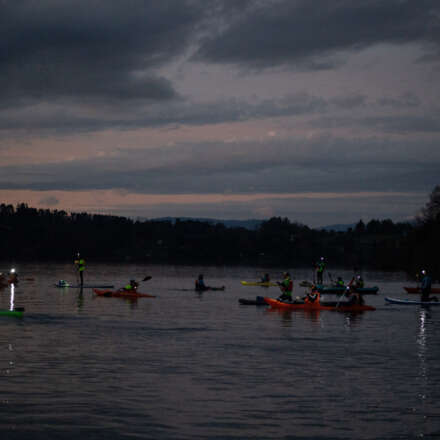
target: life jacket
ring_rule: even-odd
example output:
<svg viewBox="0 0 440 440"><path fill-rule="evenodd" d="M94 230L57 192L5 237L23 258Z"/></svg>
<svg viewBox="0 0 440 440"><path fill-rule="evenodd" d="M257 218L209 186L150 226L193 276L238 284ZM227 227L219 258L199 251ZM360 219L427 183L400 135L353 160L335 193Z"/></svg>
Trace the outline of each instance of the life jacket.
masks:
<svg viewBox="0 0 440 440"><path fill-rule="evenodd" d="M74 263L78 266L78 271L82 272L83 271L85 270L85 260L81 258L77 260L76 259Z"/></svg>
<svg viewBox="0 0 440 440"><path fill-rule="evenodd" d="M320 295L319 291L314 291L308 294L307 294L304 300L305 303L314 304L319 304L320 302Z"/></svg>

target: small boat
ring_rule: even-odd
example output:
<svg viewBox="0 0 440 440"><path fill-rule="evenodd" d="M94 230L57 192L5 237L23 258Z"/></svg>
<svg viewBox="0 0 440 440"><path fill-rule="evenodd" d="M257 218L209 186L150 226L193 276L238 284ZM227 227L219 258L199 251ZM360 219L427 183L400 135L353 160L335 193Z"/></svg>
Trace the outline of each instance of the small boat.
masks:
<svg viewBox="0 0 440 440"><path fill-rule="evenodd" d="M405 291L410 294L421 294L421 288L419 287L404 287ZM431 288L431 293L435 293L440 294L440 287L435 287Z"/></svg>
<svg viewBox="0 0 440 440"><path fill-rule="evenodd" d="M72 284L63 280L61 280L57 282L59 283L55 283L54 286L60 288L100 288L107 289L114 288L114 285L96 284L83 284L81 287L81 284Z"/></svg>
<svg viewBox="0 0 440 440"><path fill-rule="evenodd" d="M333 286L317 285L318 291L322 294L342 294L346 292L349 286ZM372 294L378 294L379 289L376 285L372 287L364 287L362 288L350 287L350 290L363 295Z"/></svg>
<svg viewBox="0 0 440 440"><path fill-rule="evenodd" d="M254 299L249 299L241 298L239 299L239 303L242 305L255 305L259 306L261 305L266 306L268 305L263 296L258 296Z"/></svg>
<svg viewBox="0 0 440 440"><path fill-rule="evenodd" d="M272 282L268 281L266 282L258 281L252 282L254 281L241 281L241 284L245 286L254 286L269 287L273 287L278 286L277 283Z"/></svg>
<svg viewBox="0 0 440 440"><path fill-rule="evenodd" d="M311 303L299 302L298 303L292 302L286 302L280 301L276 299L264 297L264 301L273 308L276 308L290 310L325 310L347 312L351 312L372 311L377 310L373 307L368 305L352 304L345 304L342 301L338 302L334 301L330 302L325 302L323 301Z"/></svg>
<svg viewBox="0 0 440 440"><path fill-rule="evenodd" d="M22 307L17 307L12 310L2 309L0 309L0 316L23 317L24 313L24 308Z"/></svg>
<svg viewBox="0 0 440 440"><path fill-rule="evenodd" d="M93 289L94 293L98 296L113 297L131 298L146 297L155 298L156 296L148 294L138 292L137 290L132 290L128 291L126 290L118 290L114 291L112 290L102 290L95 288Z"/></svg>
<svg viewBox="0 0 440 440"><path fill-rule="evenodd" d="M413 305L432 306L436 306L440 305L440 301L423 301L411 300L395 298L385 297L385 301L388 303L392 304L409 305Z"/></svg>

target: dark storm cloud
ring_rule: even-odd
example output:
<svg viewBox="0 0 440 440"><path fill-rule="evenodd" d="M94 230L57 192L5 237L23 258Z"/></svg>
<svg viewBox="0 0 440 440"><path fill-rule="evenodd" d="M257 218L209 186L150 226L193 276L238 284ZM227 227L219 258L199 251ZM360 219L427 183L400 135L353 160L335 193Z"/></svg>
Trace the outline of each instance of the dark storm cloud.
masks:
<svg viewBox="0 0 440 440"><path fill-rule="evenodd" d="M434 142L385 141L371 140L359 141L325 138L313 141L267 141L258 143L225 144L221 143L203 144L182 144L171 147L141 150L122 150L116 155L80 161L73 161L56 164L0 167L0 189L67 190L85 190L118 188L132 192L161 194L210 193L261 193L335 192L354 191L427 191L437 184L440 165L440 153L433 153Z"/></svg>
<svg viewBox="0 0 440 440"><path fill-rule="evenodd" d="M122 1L102 0L78 1L34 0L11 0L0 3L0 92L4 106L6 100L14 100L15 106L22 100L48 100L66 97L74 97L79 100L108 99L122 100L138 98L157 100L171 99L177 95L169 81L157 76L152 70L184 51L189 40L212 1L177 1L167 0L155 1L133 0Z"/></svg>
<svg viewBox="0 0 440 440"><path fill-rule="evenodd" d="M156 127L179 124L193 125L214 124L229 122L241 122L256 119L290 116L298 116L323 114L333 110L349 110L365 107L367 103L366 97L362 95L350 95L333 98L329 100L306 93L296 93L279 98L265 99L249 101L245 99L233 98L201 103L181 100L173 102L150 104L144 108L138 107L135 112L127 112L126 108L119 107L119 112L114 110L102 111L97 115L86 116L80 109L75 110L75 106L66 107L54 106L35 106L23 107L15 112L5 109L0 112L0 130L8 131L25 129L27 133L34 131L41 133L56 130L57 133L64 133L84 131L93 131L109 128L126 129L144 127Z"/></svg>
<svg viewBox="0 0 440 440"><path fill-rule="evenodd" d="M330 68L341 62L340 58L334 57L338 52L363 48L380 43L389 43L400 44L414 42L421 42L431 48L440 46L440 3L436 0L420 0L416 1L402 0L372 0L364 1L341 0L337 1L319 0L275 0L264 2L256 2L254 8L250 8L247 14L242 14L218 32L214 32L203 40L194 58L198 60L221 63L232 63L260 67L270 67L289 64L314 70Z"/></svg>

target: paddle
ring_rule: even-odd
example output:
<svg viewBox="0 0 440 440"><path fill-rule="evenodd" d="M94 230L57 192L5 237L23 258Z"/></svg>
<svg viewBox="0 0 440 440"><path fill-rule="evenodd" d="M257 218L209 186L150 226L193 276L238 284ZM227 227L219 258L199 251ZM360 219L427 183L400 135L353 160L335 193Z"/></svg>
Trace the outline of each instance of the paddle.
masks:
<svg viewBox="0 0 440 440"><path fill-rule="evenodd" d="M153 276L145 276L145 278L141 281L147 281L153 278L151 277Z"/></svg>

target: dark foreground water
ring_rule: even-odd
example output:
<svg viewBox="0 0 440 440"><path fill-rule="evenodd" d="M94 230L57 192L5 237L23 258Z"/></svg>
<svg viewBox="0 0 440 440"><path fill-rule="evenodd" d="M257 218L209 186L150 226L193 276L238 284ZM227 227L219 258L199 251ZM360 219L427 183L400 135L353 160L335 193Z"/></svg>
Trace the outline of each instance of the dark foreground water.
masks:
<svg viewBox="0 0 440 440"><path fill-rule="evenodd" d="M311 314L298 311L282 313L262 307L238 305L238 297L253 298L257 295L278 296L277 288L243 287L239 281L256 279L263 272L250 268L203 268L207 284L227 286L225 291L199 294L189 290L201 269L196 267L89 265L86 281L106 281L121 287L129 279L152 275L153 279L141 285L140 291L157 295L156 299L142 298L132 303L116 298L96 298L91 289L59 289L51 286L59 279L76 280L70 265L24 265L19 268L21 280L15 291L15 305L26 307L25 318L0 317L0 439L303 439L440 439L440 307L429 310L414 306L386 306L384 296L409 297L402 288L406 283L403 274L366 273L367 284L380 286L379 296L366 296L367 302L377 307L377 311L354 315L327 311ZM0 308L9 308L10 290L0 291ZM297 281L310 278L310 272L292 270ZM338 271L347 280L351 274ZM276 276L282 269L270 272ZM296 288L295 295L305 290Z"/></svg>

